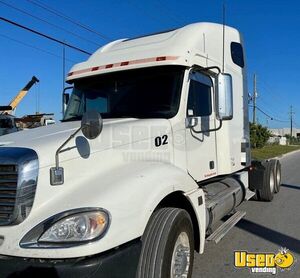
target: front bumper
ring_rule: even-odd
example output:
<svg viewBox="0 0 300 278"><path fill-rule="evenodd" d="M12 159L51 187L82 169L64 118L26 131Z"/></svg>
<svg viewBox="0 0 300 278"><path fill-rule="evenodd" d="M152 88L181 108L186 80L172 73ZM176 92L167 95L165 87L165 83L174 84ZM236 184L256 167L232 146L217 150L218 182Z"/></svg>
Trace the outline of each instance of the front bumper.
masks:
<svg viewBox="0 0 300 278"><path fill-rule="evenodd" d="M95 277L100 278L134 278L138 263L141 247L141 240L135 240L116 249L92 256L73 259L55 260L34 259L5 256L0 256L0 278L25 277L36 278L34 277L44 278L49 277L54 278L58 277L77 278L91 278Z"/></svg>

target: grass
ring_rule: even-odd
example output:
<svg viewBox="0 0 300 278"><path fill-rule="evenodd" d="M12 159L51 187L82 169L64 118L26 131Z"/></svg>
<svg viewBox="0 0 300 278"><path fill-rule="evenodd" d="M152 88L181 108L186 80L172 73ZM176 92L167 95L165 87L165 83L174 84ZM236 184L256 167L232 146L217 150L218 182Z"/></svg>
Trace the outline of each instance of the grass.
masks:
<svg viewBox="0 0 300 278"><path fill-rule="evenodd" d="M267 159L279 156L296 150L300 150L300 146L291 146L273 145L268 145L264 147L259 149L252 149L251 151L252 159L263 160L263 159Z"/></svg>

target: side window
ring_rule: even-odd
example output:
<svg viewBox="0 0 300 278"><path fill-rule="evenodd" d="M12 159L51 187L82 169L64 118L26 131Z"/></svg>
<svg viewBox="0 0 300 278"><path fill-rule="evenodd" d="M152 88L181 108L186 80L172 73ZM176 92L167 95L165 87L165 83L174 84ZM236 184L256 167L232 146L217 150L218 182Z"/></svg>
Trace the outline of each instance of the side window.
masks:
<svg viewBox="0 0 300 278"><path fill-rule="evenodd" d="M212 83L209 77L202 75L198 73L193 73L191 77L189 91L187 112L188 116L192 116L197 117L207 116L211 115L212 111Z"/></svg>
<svg viewBox="0 0 300 278"><path fill-rule="evenodd" d="M242 68L244 67L244 60L243 49L241 44L236 42L232 42L231 45L231 56L234 63Z"/></svg>

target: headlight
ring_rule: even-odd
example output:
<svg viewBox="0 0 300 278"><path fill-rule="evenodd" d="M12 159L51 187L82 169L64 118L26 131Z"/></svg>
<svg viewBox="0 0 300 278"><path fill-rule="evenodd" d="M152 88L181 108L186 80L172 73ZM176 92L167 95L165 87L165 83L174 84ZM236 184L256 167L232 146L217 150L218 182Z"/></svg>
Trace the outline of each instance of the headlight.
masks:
<svg viewBox="0 0 300 278"><path fill-rule="evenodd" d="M111 219L109 212L101 208L80 208L62 212L51 217L43 221L33 228L24 236L20 242L20 246L23 248L62 248L80 245L90 241L98 240L104 236L108 230L110 225Z"/></svg>
<svg viewBox="0 0 300 278"><path fill-rule="evenodd" d="M74 214L66 217L53 224L38 240L39 243L44 242L62 243L63 242L76 242L89 241L100 237L104 234L108 227L109 223L109 217L107 213L103 211L92 211L90 212L86 212Z"/></svg>

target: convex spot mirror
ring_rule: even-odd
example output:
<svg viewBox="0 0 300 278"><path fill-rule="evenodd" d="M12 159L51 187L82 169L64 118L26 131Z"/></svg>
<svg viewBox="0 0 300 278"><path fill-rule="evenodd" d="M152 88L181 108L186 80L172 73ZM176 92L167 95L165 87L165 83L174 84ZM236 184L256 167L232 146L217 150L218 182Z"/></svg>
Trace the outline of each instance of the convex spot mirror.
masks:
<svg viewBox="0 0 300 278"><path fill-rule="evenodd" d="M217 116L219 120L231 120L233 117L233 93L232 80L232 76L229 74L223 73L219 73L217 77L217 94L216 98L217 112Z"/></svg>
<svg viewBox="0 0 300 278"><path fill-rule="evenodd" d="M103 126L103 121L101 116L99 112L95 111L87 111L83 116L81 122L81 129L83 134L86 138L91 140L97 138L100 134L102 130Z"/></svg>

